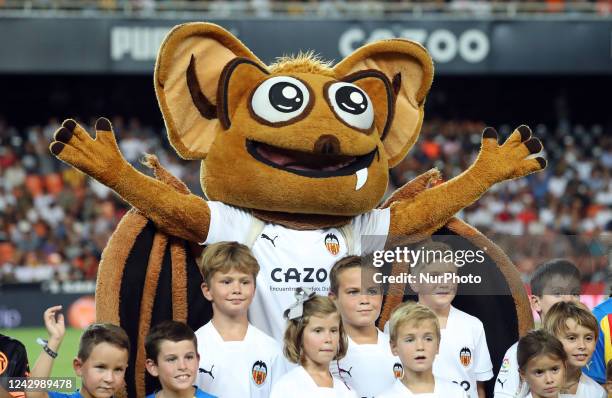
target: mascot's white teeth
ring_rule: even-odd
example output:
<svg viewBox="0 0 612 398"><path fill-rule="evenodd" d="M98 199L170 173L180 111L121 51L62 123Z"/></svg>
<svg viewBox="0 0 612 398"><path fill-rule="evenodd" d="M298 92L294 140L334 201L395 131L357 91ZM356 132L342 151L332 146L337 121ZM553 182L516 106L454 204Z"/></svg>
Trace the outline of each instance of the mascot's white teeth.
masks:
<svg viewBox="0 0 612 398"><path fill-rule="evenodd" d="M368 176L368 168L364 168L357 171L356 174L357 179L356 184L355 191L359 190L366 183Z"/></svg>

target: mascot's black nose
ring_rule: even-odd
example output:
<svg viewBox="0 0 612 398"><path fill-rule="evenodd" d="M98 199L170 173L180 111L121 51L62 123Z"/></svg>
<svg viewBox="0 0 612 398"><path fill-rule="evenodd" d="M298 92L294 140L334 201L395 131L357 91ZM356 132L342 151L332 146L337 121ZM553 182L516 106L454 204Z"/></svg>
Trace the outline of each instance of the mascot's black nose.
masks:
<svg viewBox="0 0 612 398"><path fill-rule="evenodd" d="M335 136L326 134L319 137L314 145L314 152L319 154L328 155L336 155L340 153L340 142Z"/></svg>

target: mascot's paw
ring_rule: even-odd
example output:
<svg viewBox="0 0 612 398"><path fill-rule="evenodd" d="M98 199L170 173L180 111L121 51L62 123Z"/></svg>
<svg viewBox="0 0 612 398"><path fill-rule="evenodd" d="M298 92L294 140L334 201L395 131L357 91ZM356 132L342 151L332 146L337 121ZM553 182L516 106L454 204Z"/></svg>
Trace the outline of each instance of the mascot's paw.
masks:
<svg viewBox="0 0 612 398"><path fill-rule="evenodd" d="M105 185L112 187L119 176L122 168L128 165L127 161L123 158L119 150L110 121L105 118L99 118L95 123L96 137L92 138L89 133L72 119L65 120L62 125L54 134L54 140L49 147L52 154L81 171L92 176Z"/></svg>
<svg viewBox="0 0 612 398"><path fill-rule="evenodd" d="M543 147L540 140L532 136L530 128L524 125L520 125L501 146L498 142L498 134L493 127L484 128L480 153L475 165L478 171L490 178L492 183L500 182L500 181L522 177L531 173L539 171L545 168L547 163L545 159L541 157L530 157L530 155L540 152Z"/></svg>

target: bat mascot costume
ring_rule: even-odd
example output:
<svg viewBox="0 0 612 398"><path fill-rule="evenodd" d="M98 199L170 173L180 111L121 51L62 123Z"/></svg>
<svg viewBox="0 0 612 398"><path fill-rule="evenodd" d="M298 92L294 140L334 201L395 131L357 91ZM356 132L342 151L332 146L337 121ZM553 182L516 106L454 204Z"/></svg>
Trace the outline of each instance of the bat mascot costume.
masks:
<svg viewBox="0 0 612 398"><path fill-rule="evenodd" d="M496 183L521 177L545 168L545 159L528 156L543 149L526 125L518 127L501 145L493 128L484 129L479 156L467 171L444 183L431 184L440 178L436 170L429 171L401 188L379 207L388 183L389 169L401 161L418 138L424 115L424 103L433 79L433 63L425 48L402 38L367 44L333 66L308 54L283 58L271 65L264 64L242 43L224 28L208 23L190 23L174 27L162 44L155 67L154 84L170 142L181 158L201 161L200 180L207 199L191 194L185 185L162 168L154 156L146 156L156 178L138 172L121 156L109 120L102 118L95 123L95 138L70 118L57 131L49 149L57 157L109 187L133 207L120 222L103 253L97 280L96 301L98 321L119 324L127 331L133 344L126 379L128 397L143 397L154 390L156 382L145 374L144 338L153 324L169 318L185 321L195 330L212 318L212 307L201 295L202 278L196 265L201 245L221 241L238 241L250 247L261 265L255 298L248 313L251 323L278 339L285 329L281 312L293 302L293 288L304 285L326 293L328 272L335 261L348 254L360 254L368 250L364 236L382 237L387 243L397 239L414 243L432 236L454 236L473 249L485 248L485 262L462 271L483 275L496 294L458 295L453 304L479 318L484 324L495 372L506 349L534 325L528 301L515 267L497 246L454 215L475 201ZM395 285L385 298L379 326L387 320L393 308L407 298L405 285ZM401 274L402 264L394 264L389 272Z"/></svg>

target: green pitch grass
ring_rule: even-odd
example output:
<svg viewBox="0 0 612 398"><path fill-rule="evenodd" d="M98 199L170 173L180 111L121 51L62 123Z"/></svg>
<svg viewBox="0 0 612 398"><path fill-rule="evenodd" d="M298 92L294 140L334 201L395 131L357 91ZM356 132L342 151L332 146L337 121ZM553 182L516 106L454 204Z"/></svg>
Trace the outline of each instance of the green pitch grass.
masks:
<svg viewBox="0 0 612 398"><path fill-rule="evenodd" d="M76 377L72 367L72 362L78 350L79 339L82 331L77 329L68 328L62 344L58 353L58 357L54 360L54 364L51 377ZM36 343L36 338L41 337L47 340L48 336L45 327L39 328L27 328L5 329L0 329L0 333L16 339L22 342L27 350L30 367L32 369L38 357L42 351L42 347ZM76 378L77 386L80 387L80 379Z"/></svg>

